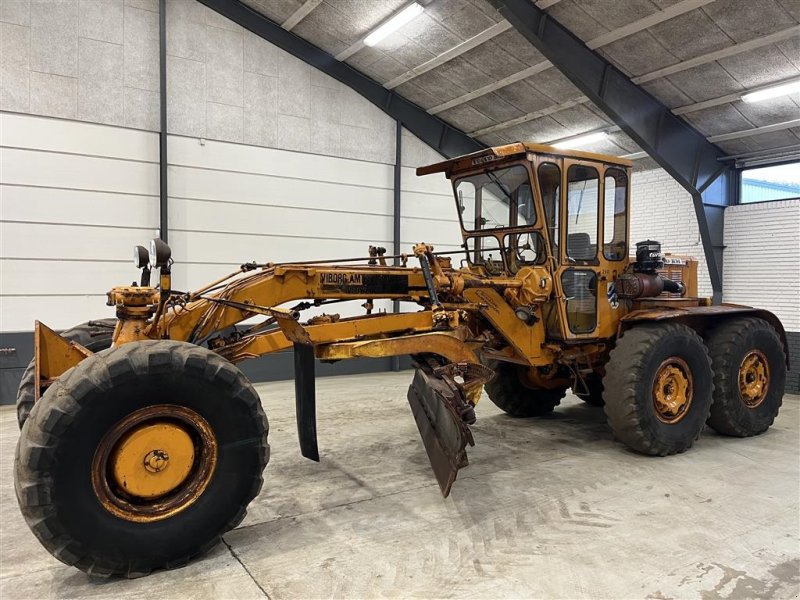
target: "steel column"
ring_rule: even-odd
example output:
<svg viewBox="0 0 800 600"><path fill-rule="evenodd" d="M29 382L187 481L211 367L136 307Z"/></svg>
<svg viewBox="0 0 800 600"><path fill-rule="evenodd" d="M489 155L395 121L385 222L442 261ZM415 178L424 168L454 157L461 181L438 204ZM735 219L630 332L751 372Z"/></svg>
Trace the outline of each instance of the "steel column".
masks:
<svg viewBox="0 0 800 600"><path fill-rule="evenodd" d="M633 82L627 76L542 10L527 0L490 0L500 13L562 73L692 195L714 295L714 302L720 302L722 293L722 214L725 207L735 202L735 187L727 175L730 167L720 162L725 152L706 140L702 134L676 116L663 104Z"/></svg>
<svg viewBox="0 0 800 600"><path fill-rule="evenodd" d="M198 0L213 10L276 46L300 59L353 89L393 118L401 122L404 127L442 154L450 158L484 149L485 145L470 137L391 90L389 90L345 63L337 60L331 55L289 31L285 30L262 14L237 0Z"/></svg>
<svg viewBox="0 0 800 600"><path fill-rule="evenodd" d="M167 144L167 116L166 37L166 0L160 0L159 5L159 70L160 92L159 96L160 108L159 157L159 236L164 242L168 242L168 188L167 169L168 165Z"/></svg>
<svg viewBox="0 0 800 600"><path fill-rule="evenodd" d="M402 164L402 131L403 127L401 121L396 120L395 155L394 175L393 188L393 245L394 265L399 266L400 262L398 257L401 253L401 186ZM392 371L400 371L400 356L392 356ZM400 313L400 304L398 300L393 300L393 312Z"/></svg>

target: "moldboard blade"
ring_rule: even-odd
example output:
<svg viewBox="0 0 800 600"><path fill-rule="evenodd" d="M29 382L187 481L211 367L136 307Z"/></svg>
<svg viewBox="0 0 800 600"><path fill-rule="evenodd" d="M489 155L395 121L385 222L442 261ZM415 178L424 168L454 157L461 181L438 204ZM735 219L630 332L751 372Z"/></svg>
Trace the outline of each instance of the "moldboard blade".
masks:
<svg viewBox="0 0 800 600"><path fill-rule="evenodd" d="M444 497L448 496L459 470L467 465L466 444L474 445L470 430L459 416L455 406L455 392L441 379L420 369L416 369L414 379L408 391L408 399L425 448L435 475Z"/></svg>

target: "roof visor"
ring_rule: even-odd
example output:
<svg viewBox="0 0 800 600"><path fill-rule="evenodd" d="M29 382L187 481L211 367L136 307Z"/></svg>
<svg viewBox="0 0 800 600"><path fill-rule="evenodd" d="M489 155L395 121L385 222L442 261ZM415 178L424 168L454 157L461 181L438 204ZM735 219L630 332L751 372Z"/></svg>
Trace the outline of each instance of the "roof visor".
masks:
<svg viewBox="0 0 800 600"><path fill-rule="evenodd" d="M442 172L449 173L456 162L471 160L473 164L480 164L486 162L490 162L496 159L517 154L522 154L526 152L526 148L524 144L520 142L492 147L473 153L426 166L418 167L415 173L419 176Z"/></svg>

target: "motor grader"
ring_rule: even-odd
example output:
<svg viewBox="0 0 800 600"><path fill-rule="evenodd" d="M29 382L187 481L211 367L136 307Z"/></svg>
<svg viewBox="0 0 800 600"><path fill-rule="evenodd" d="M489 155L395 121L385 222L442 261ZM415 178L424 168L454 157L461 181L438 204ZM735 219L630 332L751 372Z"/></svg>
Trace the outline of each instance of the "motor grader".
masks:
<svg viewBox="0 0 800 600"><path fill-rule="evenodd" d="M208 549L243 519L247 505L259 492L269 455L268 423L257 394L236 363L279 351L294 351L298 435L303 456L319 461L316 433L315 361L411 355L415 369L407 397L442 494L447 497L459 470L466 466L477 404L484 388L490 400L512 417L534 417L551 413L570 388L590 405L603 406L615 438L637 452L662 456L687 451L707 424L721 434L743 437L763 433L773 422L781 404L788 361L785 334L778 318L764 310L734 305L715 305L697 294L697 261L662 253L657 241L629 241L631 163L616 157L515 142L417 169L418 176L442 172L452 182L464 250L447 254L421 242L407 254L388 256L383 248L371 247L363 258L282 263L244 263L238 271L194 291L173 290L171 250L161 239L134 250L140 280L107 292L117 318L93 321L59 334L36 322L35 356L20 386L17 408L22 429L15 460L15 486L21 510L34 534L56 558L94 575L135 576L183 564ZM374 310L377 298L417 303L419 311L387 313ZM331 310L339 301L364 301L365 315L342 317Z"/></svg>

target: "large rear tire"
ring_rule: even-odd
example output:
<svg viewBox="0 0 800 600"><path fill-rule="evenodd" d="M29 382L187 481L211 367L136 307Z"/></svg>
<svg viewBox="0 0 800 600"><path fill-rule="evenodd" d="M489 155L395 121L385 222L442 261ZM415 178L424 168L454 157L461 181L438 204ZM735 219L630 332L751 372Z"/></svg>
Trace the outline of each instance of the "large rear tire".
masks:
<svg viewBox="0 0 800 600"><path fill-rule="evenodd" d="M620 338L611 352L604 380L605 413L615 436L629 447L644 454L665 456L686 451L699 436L709 415L713 388L711 362L702 340L695 331L684 325L671 323L641 325L628 331Z"/></svg>
<svg viewBox="0 0 800 600"><path fill-rule="evenodd" d="M496 377L484 387L491 401L510 416L521 418L541 416L551 413L565 395L567 388L548 389L536 388L524 382L524 367L510 363L500 361L491 363L490 367L496 372Z"/></svg>
<svg viewBox="0 0 800 600"><path fill-rule="evenodd" d="M708 425L721 434L739 437L748 437L763 433L771 426L779 412L785 388L786 368L784 349L780 338L774 328L762 318L746 317L727 321L709 332L706 339L714 370L714 394Z"/></svg>
<svg viewBox="0 0 800 600"><path fill-rule="evenodd" d="M213 352L191 344L172 341L142 341L103 351L82 361L47 389L23 427L15 459L15 486L22 513L37 539L57 558L92 575L136 577L155 569L178 567L215 546L222 535L242 521L248 504L262 488L262 472L269 459L268 424L254 388L234 365Z"/></svg>
<svg viewBox="0 0 800 600"><path fill-rule="evenodd" d="M95 353L111 347L113 333L118 319L112 318L91 321L76 326L61 333L62 337L78 343ZM17 418L20 429L29 416L35 401L34 391L35 387L35 361L33 358L24 372L18 390L16 405Z"/></svg>

